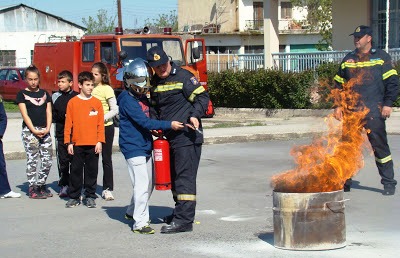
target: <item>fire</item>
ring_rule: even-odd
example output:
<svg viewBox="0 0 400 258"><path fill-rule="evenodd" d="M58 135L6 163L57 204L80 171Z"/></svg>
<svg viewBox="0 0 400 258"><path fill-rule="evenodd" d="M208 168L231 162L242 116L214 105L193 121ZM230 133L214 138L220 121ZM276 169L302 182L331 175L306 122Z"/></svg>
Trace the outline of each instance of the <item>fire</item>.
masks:
<svg viewBox="0 0 400 258"><path fill-rule="evenodd" d="M327 116L325 120L328 126L328 133L321 137L314 139L310 145L296 146L292 148L291 153L295 160L296 167L295 168L272 177L272 185L275 191L280 192L306 193L317 192L325 192L341 190L346 180L354 176L364 165L362 150L366 142L366 135L363 129L364 123L364 119L369 110L359 102L360 95L351 89L357 84L360 85L362 74L357 77L349 81L344 85L342 90L334 89L331 92L331 96L334 100L335 106L345 107L342 121L339 124L332 114Z"/></svg>

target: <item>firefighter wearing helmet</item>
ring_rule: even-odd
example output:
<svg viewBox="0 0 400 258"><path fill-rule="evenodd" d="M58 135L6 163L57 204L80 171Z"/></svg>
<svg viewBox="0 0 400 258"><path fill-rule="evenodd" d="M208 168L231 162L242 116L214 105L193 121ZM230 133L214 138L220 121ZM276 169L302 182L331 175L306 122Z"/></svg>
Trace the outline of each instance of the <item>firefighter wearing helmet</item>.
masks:
<svg viewBox="0 0 400 258"><path fill-rule="evenodd" d="M143 59L137 58L132 61L129 65L118 70L117 79L123 81L126 89L119 95L117 100L119 108L120 121L119 130L119 143L120 149L126 160L128 166L128 170L133 186L133 195L127 209L125 217L134 221L132 231L141 234L152 234L156 231L149 226L149 212L148 201L152 192L153 188L152 168L153 164L152 155L153 140L151 130L180 130L185 127L181 122L175 121L165 121L150 119L149 114L149 102L146 94L150 88L149 81L152 73L151 69Z"/></svg>

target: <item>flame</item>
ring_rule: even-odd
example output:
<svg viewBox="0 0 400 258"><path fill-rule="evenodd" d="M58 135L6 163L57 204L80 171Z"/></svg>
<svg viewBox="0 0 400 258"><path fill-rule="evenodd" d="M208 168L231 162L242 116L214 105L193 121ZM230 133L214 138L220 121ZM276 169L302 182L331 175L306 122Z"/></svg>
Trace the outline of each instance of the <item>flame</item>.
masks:
<svg viewBox="0 0 400 258"><path fill-rule="evenodd" d="M341 190L346 180L354 176L364 165L362 152L367 142L364 127L364 119L369 111L360 101L360 95L352 89L354 85L360 85L363 74L359 74L356 78L351 79L344 85L342 90L336 89L331 90L330 98L333 98L335 106L342 106L344 111L343 118L339 123L335 118L333 114L326 116L325 121L328 126L328 133L318 138L314 139L310 145L296 146L292 148L291 153L295 160L296 167L295 168L272 177L271 183L275 191L280 192L306 193L317 192L325 192Z"/></svg>

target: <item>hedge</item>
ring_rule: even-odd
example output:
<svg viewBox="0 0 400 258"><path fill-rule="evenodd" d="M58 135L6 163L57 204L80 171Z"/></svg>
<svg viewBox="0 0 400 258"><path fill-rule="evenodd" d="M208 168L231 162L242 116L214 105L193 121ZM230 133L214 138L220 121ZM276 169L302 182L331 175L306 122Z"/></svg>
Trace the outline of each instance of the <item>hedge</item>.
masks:
<svg viewBox="0 0 400 258"><path fill-rule="evenodd" d="M338 70L339 64L335 63L324 63L317 67L315 71L306 71L298 73L292 72L287 73L282 71L273 69L247 70L236 72L228 70L219 73L213 72L208 72L208 84L210 96L213 102L215 107L242 108L265 108L288 109L332 108L332 103L328 96L333 85L333 78ZM400 75L400 62L394 66ZM400 106L400 97L393 106Z"/></svg>

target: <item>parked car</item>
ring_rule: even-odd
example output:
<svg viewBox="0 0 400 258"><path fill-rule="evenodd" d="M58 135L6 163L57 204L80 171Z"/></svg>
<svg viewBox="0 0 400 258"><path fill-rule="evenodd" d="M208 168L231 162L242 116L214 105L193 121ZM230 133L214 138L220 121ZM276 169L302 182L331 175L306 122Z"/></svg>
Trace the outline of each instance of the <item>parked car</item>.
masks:
<svg viewBox="0 0 400 258"><path fill-rule="evenodd" d="M0 71L0 96L1 94L4 100L8 100L15 101L17 93L21 90L26 88L27 84L25 80L25 68L19 68L11 67L13 68L7 67L9 68L1 68Z"/></svg>

